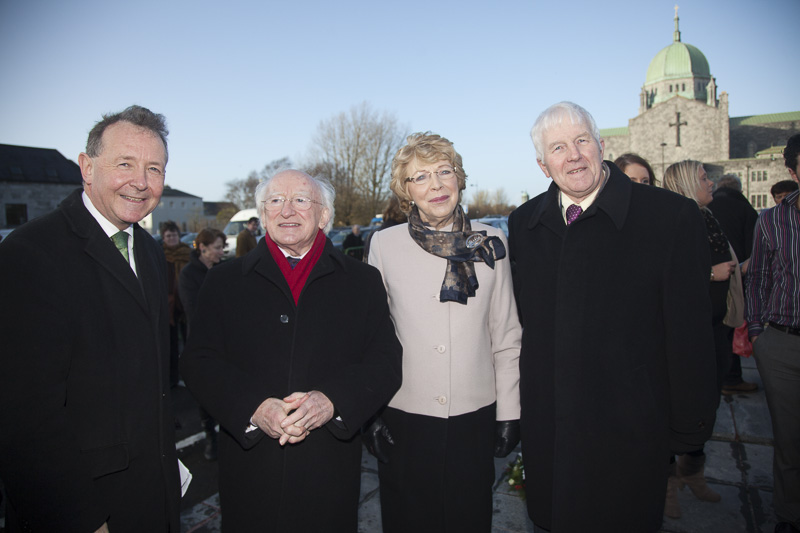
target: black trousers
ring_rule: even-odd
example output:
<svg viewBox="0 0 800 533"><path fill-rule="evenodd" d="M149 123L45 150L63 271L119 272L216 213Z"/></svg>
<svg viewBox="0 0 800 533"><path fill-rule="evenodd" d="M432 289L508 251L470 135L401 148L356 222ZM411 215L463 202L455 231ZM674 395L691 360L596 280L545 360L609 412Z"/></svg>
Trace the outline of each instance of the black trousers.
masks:
<svg viewBox="0 0 800 533"><path fill-rule="evenodd" d="M492 488L494 481L494 461L493 456L496 410L493 404L475 412L445 419L408 413L387 407L382 416L394 438L395 445L389 447L389 464L379 463L380 491L383 533L487 533L491 531L492 511Z"/></svg>

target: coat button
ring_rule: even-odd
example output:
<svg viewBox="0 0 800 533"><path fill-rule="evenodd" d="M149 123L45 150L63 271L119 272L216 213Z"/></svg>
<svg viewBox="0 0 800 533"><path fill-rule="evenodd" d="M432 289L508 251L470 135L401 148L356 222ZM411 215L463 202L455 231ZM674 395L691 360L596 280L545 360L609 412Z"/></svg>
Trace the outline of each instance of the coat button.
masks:
<svg viewBox="0 0 800 533"><path fill-rule="evenodd" d="M446 349L447 348L443 345L440 345L436 347L436 350L441 354L445 353Z"/></svg>
<svg viewBox="0 0 800 533"><path fill-rule="evenodd" d="M284 314L283 313L280 317L280 319L281 323L285 324L289 322L289 318L288 315Z"/></svg>
<svg viewBox="0 0 800 533"><path fill-rule="evenodd" d="M446 396L442 395L435 399L437 400L439 404L443 405L447 403L447 399Z"/></svg>

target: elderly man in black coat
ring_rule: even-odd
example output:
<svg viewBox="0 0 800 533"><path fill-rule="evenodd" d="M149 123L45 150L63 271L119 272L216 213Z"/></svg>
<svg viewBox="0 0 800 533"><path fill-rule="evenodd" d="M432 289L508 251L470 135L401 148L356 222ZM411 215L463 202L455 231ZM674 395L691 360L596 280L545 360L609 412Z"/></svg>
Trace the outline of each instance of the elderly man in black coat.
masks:
<svg viewBox="0 0 800 533"><path fill-rule="evenodd" d="M710 261L704 223L695 202L657 188L632 183L613 163L602 160L604 146L592 116L578 105L564 101L542 112L531 131L540 167L553 181L548 191L524 204L510 215L510 254L515 274L515 290L523 328L520 369L522 444L525 461L527 504L530 517L538 527L560 533L591 531L656 532L662 523L670 453L699 449L711 434L718 400L708 292Z"/></svg>
<svg viewBox="0 0 800 533"><path fill-rule="evenodd" d="M3 343L0 372L0 471L7 493L6 531L70 531L155 532L179 531L180 490L169 382L169 341L166 266L163 249L137 223L157 207L164 185L167 149L164 117L136 105L120 113L105 116L90 132L86 150L78 157L85 188L73 192L54 212L27 223L0 244L0 337Z"/></svg>
<svg viewBox="0 0 800 533"><path fill-rule="evenodd" d="M390 317L385 290L377 269L339 253L322 231L332 225L334 190L326 181L289 169L261 184L255 194L266 236L252 253L212 269L205 280L182 363L182 374L190 390L223 428L219 448L222 525L226 532L306 532L356 531L360 480L361 438L355 438L362 426L394 395L401 383L401 348Z"/></svg>

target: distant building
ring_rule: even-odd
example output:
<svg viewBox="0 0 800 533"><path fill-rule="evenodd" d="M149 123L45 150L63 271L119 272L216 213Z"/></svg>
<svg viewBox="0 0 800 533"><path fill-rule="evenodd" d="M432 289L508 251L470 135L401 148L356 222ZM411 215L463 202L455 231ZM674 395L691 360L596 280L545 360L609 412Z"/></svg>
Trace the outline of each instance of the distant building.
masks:
<svg viewBox="0 0 800 533"><path fill-rule="evenodd" d="M0 144L0 228L15 227L55 209L65 197L76 188L82 187L82 179L79 166L66 158L55 149L40 148Z"/></svg>
<svg viewBox="0 0 800 533"><path fill-rule="evenodd" d="M774 183L789 178L781 155L787 139L800 131L800 111L729 118L728 94L724 91L717 95L717 83L711 73L707 59L699 49L682 41L676 7L672 44L659 51L649 65L640 95L639 115L629 120L627 127L602 129L600 133L605 142L605 159L613 160L626 152L635 152L649 161L660 182L666 167L683 159L694 159L703 162L710 178L716 180L724 174L733 173L742 178L743 192L755 208L760 209L773 206L769 190Z"/></svg>
<svg viewBox="0 0 800 533"><path fill-rule="evenodd" d="M173 188L167 185L164 189L160 202L153 212L142 220L140 224L144 229L152 234L158 234L161 222L174 221L178 225L182 232L195 231L196 227L205 227L205 220L203 202L202 198Z"/></svg>

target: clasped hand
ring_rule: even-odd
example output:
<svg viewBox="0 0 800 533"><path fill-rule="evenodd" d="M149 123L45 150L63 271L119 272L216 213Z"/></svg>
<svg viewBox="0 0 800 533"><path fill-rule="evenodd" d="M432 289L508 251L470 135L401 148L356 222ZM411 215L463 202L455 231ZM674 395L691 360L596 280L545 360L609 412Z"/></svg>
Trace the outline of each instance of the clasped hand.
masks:
<svg viewBox="0 0 800 533"><path fill-rule="evenodd" d="M274 398L268 398L259 406L252 418L253 422L271 438L278 439L281 446L300 442L308 436L311 430L317 429L325 424L333 417L334 407L331 401L322 393L318 391L296 392L282 399Z"/></svg>

